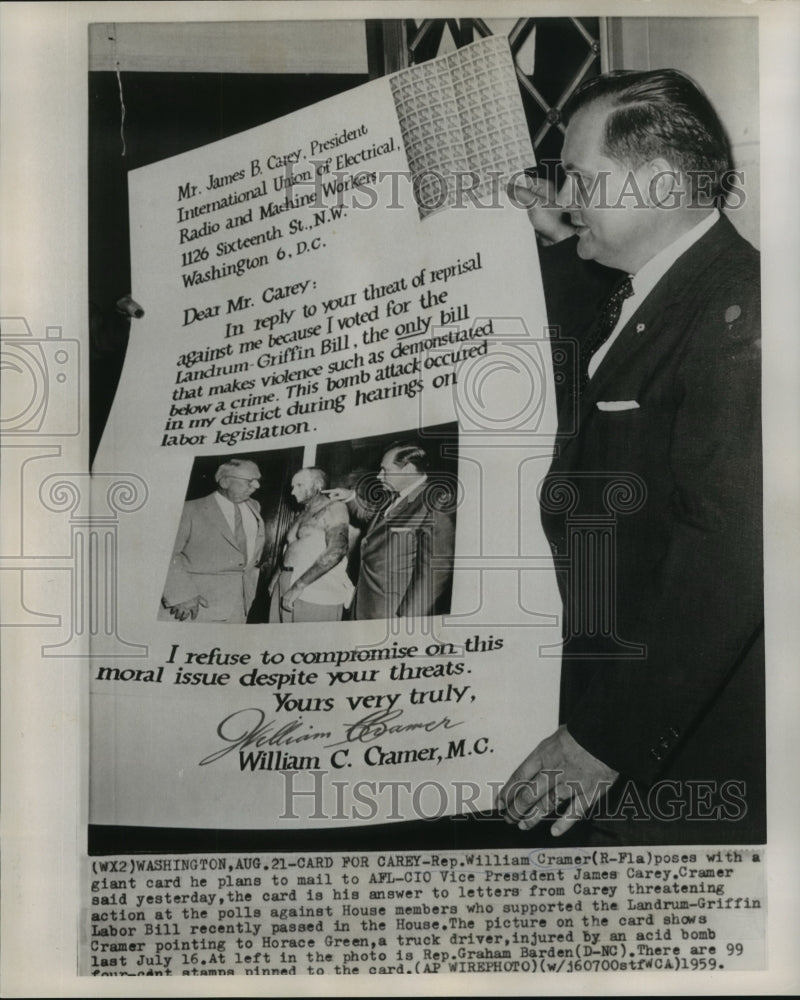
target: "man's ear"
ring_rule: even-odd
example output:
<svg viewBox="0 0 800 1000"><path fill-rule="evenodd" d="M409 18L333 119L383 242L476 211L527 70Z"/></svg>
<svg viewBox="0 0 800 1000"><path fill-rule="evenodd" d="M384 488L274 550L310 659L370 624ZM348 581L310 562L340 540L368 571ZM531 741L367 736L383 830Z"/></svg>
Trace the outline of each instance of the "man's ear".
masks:
<svg viewBox="0 0 800 1000"><path fill-rule="evenodd" d="M683 174L665 159L660 157L649 161L645 168L648 180L648 201L653 207L662 208L677 208L686 194Z"/></svg>

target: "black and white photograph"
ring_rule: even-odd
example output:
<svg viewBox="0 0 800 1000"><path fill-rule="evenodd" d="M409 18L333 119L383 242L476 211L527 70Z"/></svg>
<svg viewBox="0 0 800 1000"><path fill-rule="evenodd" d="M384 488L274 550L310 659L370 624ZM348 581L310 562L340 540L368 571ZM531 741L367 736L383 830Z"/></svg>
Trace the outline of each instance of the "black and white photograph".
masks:
<svg viewBox="0 0 800 1000"><path fill-rule="evenodd" d="M161 601L160 616L166 620L229 623L287 623L352 621L430 616L450 613L458 488L456 425L321 445L313 465L304 465L302 450L267 452L195 460Z"/></svg>

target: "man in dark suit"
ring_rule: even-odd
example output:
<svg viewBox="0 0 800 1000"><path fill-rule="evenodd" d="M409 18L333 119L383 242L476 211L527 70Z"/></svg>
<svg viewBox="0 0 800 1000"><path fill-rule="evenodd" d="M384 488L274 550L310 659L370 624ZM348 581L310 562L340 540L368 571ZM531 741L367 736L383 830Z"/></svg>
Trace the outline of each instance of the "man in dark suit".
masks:
<svg viewBox="0 0 800 1000"><path fill-rule="evenodd" d="M258 503L250 497L260 486L260 470L253 461L232 459L219 466L215 474L217 487L214 493L184 504L162 599L160 618L186 621L244 623L255 594L265 536L263 522Z"/></svg>
<svg viewBox="0 0 800 1000"><path fill-rule="evenodd" d="M392 499L378 509L370 521L361 543L361 559L353 617L357 620L428 616L448 611L454 552L454 520L451 512L435 502L426 471L426 453L417 445L400 443L387 450L382 459L378 479L392 495Z"/></svg>
<svg viewBox="0 0 800 1000"><path fill-rule="evenodd" d="M541 252L549 321L578 342L579 362L575 385L560 394L558 445L540 494L542 522L554 553L564 604L564 638L559 729L537 745L508 781L497 801L507 820L527 829L555 813L550 832L561 836L589 812L592 822L570 835L587 843L764 842L763 595L761 497L759 256L715 207L730 161L726 137L715 111L693 82L673 70L600 76L579 92L572 106L563 152L564 182L557 205L569 214L571 238Z"/></svg>

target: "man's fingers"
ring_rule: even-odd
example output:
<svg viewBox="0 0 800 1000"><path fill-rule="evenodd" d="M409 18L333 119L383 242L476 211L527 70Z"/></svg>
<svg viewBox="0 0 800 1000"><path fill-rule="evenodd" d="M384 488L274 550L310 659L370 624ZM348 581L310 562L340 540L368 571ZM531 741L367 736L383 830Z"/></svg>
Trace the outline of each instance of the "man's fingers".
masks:
<svg viewBox="0 0 800 1000"><path fill-rule="evenodd" d="M512 774L501 790L497 793L495 804L498 811L505 812L509 807L509 803L520 786L533 779L541 768L541 762L534 751Z"/></svg>
<svg viewBox="0 0 800 1000"><path fill-rule="evenodd" d="M568 787L556 781L551 781L546 794L541 797L531 811L519 821L518 825L521 830L528 830L534 827L543 819L552 813L562 803L570 798L571 793Z"/></svg>
<svg viewBox="0 0 800 1000"><path fill-rule="evenodd" d="M506 813L506 821L516 823L538 813L540 808L549 802L555 787L554 773L541 770L529 780L518 780L514 782L509 782L505 789L503 809Z"/></svg>
<svg viewBox="0 0 800 1000"><path fill-rule="evenodd" d="M522 815L526 813L533 803L533 796L528 787L529 783L523 780L509 782L500 793L497 804L498 810L503 814L507 823L516 823Z"/></svg>
<svg viewBox="0 0 800 1000"><path fill-rule="evenodd" d="M550 831L552 836L559 837L572 827L581 817L571 809L568 813L560 817L553 824Z"/></svg>
<svg viewBox="0 0 800 1000"><path fill-rule="evenodd" d="M569 806L558 818L553 824L551 828L551 832L552 836L556 837L560 836L568 830L586 815L587 807L587 801L585 797L573 787L568 789L565 797L570 799Z"/></svg>
<svg viewBox="0 0 800 1000"><path fill-rule="evenodd" d="M171 612L176 619L180 621L184 621L188 619L193 620L197 617L200 607L208 607L208 601L201 596L191 602L175 605L170 608Z"/></svg>
<svg viewBox="0 0 800 1000"><path fill-rule="evenodd" d="M555 836L560 836L591 811L594 804L607 790L618 776L617 772L593 757L574 740L565 728L561 727L558 731L538 745L531 754L516 770L497 796L497 807L508 823L515 823L523 830L529 830L554 811L561 813L554 818L551 832Z"/></svg>

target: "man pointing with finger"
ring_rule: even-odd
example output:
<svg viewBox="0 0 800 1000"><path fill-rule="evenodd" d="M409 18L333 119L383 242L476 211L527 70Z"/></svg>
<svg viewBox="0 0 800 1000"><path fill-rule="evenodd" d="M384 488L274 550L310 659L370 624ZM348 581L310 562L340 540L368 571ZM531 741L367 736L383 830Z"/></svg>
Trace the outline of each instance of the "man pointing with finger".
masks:
<svg viewBox="0 0 800 1000"><path fill-rule="evenodd" d="M588 813L593 817L580 835L588 843L762 842L765 837L761 500L759 256L717 208L731 157L723 128L712 106L692 80L672 70L605 75L587 83L573 100L563 151L565 181L557 200L569 217L570 238L542 251L542 271L550 323L578 342L577 376L559 400L559 438L553 463L540 491L541 515L559 575L565 613L559 729L538 744L512 775L497 801L507 820L526 830L553 816L552 834L561 835Z"/></svg>

